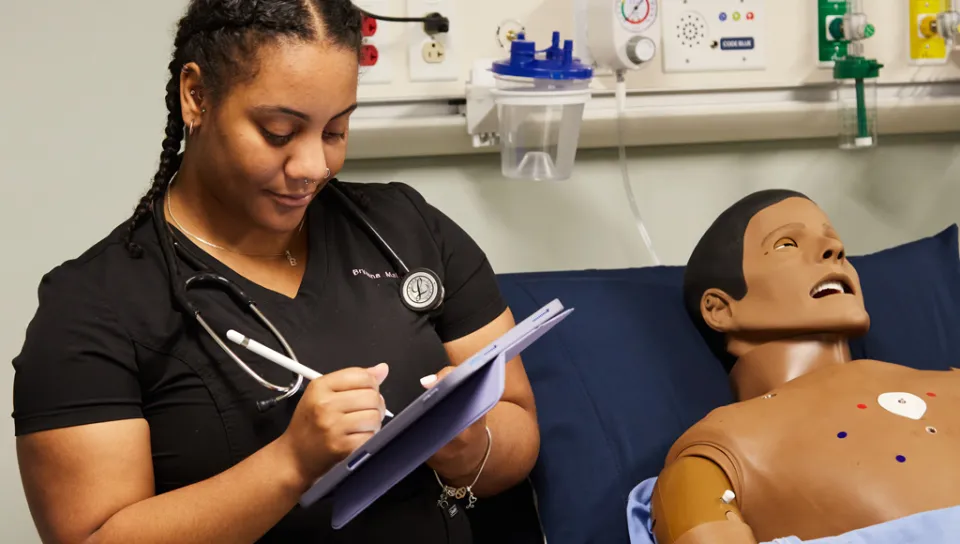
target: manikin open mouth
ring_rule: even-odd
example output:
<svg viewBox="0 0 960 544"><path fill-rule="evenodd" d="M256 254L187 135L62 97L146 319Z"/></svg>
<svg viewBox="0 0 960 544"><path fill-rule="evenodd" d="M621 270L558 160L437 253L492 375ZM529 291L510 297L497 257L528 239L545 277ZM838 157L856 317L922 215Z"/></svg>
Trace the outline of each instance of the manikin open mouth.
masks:
<svg viewBox="0 0 960 544"><path fill-rule="evenodd" d="M839 277L833 277L824 280L817 284L810 292L810 296L814 298L823 298L831 295L846 294L853 294L853 291L846 279Z"/></svg>

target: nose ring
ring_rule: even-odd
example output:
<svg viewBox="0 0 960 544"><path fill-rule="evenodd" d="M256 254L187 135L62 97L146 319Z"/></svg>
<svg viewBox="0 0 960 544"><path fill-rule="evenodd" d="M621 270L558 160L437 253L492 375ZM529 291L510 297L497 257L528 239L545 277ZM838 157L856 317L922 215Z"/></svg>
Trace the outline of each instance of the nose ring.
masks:
<svg viewBox="0 0 960 544"><path fill-rule="evenodd" d="M331 176L331 172L330 168L326 168L326 170L325 175L323 179L326 180L330 178ZM308 185L314 182L308 178L304 178L304 185Z"/></svg>

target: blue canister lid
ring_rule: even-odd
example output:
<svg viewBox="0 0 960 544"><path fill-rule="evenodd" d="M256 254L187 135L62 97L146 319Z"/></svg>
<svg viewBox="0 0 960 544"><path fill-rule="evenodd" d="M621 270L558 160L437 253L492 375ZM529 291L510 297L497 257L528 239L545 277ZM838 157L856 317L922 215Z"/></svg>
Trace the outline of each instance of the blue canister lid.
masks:
<svg viewBox="0 0 960 544"><path fill-rule="evenodd" d="M511 44L510 58L493 62L492 72L500 75L529 78L559 80L588 79L592 78L593 69L573 57L573 40L565 40L562 49L560 43L560 33L555 31L552 35L552 45L544 51L543 57L538 57L534 41L527 41L524 33L520 33L516 39Z"/></svg>

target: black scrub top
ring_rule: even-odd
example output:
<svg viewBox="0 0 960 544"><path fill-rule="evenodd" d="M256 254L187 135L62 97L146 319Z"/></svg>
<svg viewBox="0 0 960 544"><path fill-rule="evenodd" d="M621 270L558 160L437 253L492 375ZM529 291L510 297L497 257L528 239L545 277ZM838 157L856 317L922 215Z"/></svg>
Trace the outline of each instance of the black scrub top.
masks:
<svg viewBox="0 0 960 544"><path fill-rule="evenodd" d="M194 321L175 309L167 271L150 218L139 225L133 237L145 249L142 259L130 258L123 244L124 224L78 258L64 263L44 276L39 287L39 309L29 325L23 350L14 360L14 416L17 435L84 424L143 417L149 422L156 492L160 494L210 478L241 461L281 435L289 423L299 395L261 414L254 403L277 395L259 385L223 353ZM400 302L398 271L334 195L322 190L308 208L309 254L300 290L293 299L244 279L180 235L181 242L215 271L238 283L291 344L300 362L324 374L347 367L390 363L390 374L380 388L389 409L397 413L424 391L418 380L449 365L443 343L468 335L492 321L507 308L491 267L481 249L461 228L406 184L345 184L361 195L365 213L409 268L428 267L439 274L446 289L443 308L429 315L412 312ZM452 519L436 505L441 489L431 469L421 466L345 527L331 530L329 501L322 500L308 508L296 507L264 537L263 542L365 543L401 541L418 543L543 542L528 482L497 497L480 500L474 510L461 509ZM205 288L188 292L204 316L224 338L230 327L282 352L271 334L220 290ZM234 351L265 379L278 384L290 384L293 374L238 347ZM181 283L192 268L178 257Z"/></svg>

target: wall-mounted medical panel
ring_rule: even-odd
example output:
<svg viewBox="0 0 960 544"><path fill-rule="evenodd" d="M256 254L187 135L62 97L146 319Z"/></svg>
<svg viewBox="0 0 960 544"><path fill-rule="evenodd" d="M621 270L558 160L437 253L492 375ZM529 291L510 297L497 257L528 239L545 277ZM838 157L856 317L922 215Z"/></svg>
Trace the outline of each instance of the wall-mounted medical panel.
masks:
<svg viewBox="0 0 960 544"><path fill-rule="evenodd" d="M767 39L765 0L660 0L663 5L662 25L663 29L663 69L664 73L763 70L767 67L765 52ZM651 0L637 0L644 3Z"/></svg>
<svg viewBox="0 0 960 544"><path fill-rule="evenodd" d="M842 6L846 1L813 0L585 0L589 3L603 2L613 12L627 10L627 18L647 13L648 9L664 31L658 49L662 54L665 45L685 40L677 37L675 21L688 12L703 22L702 34L694 33L709 50L716 37L752 38L763 45L755 52L738 72L725 71L688 73L672 71L675 61L656 62L647 69L628 75L630 92L689 91L748 88L793 87L832 81L830 66L822 66L818 38L822 30L820 13L822 4ZM367 86L360 91L365 102L464 97L465 86L475 60L503 58L508 55L508 43L497 35L500 28L520 25L535 42L549 42L552 31L560 31L564 38L575 37L577 24L586 18L577 14L577 4L584 0L444 0L437 5L453 2L449 33L445 39L456 52L456 80L419 82L410 80L409 71L402 68L410 59L398 61L393 65L401 67L389 86ZM860 3L876 33L864 42L864 54L881 62L885 66L879 84L925 81L960 80L960 52L952 54L949 63L933 66L916 66L911 61L911 34L916 25L911 22L911 0L865 0ZM408 4L420 9L429 1L383 0L375 2L390 16L424 15L418 11L408 11ZM380 29L401 28L405 35L418 32L417 24L381 22ZM729 48L749 47L749 40L733 40L724 45ZM405 58L412 54L407 40L395 45L403 50L398 55ZM735 64L715 55L721 65ZM922 0L923 3L941 4L940 0ZM695 24L687 32L699 29Z"/></svg>
<svg viewBox="0 0 960 544"><path fill-rule="evenodd" d="M536 43L549 43L553 32L559 31L563 39L573 39L576 56L590 60L592 52L609 61L597 67L593 83L594 98L585 111L581 146L592 147L609 140L593 130L616 116L612 95L617 82L611 68L629 67L624 76L629 95L626 132L630 144L649 144L717 141L711 134L728 134L727 140L833 136L838 132L835 58L845 56L851 42L857 56L879 63L876 119L878 134L919 132L960 130L960 97L954 84L960 83L960 52L953 50L956 42L943 38L953 27L948 0L362 0L367 8L388 16L421 17L434 10L449 18L449 31L440 37L427 35L422 24L381 21L373 42L388 66L360 87L361 110L357 113L350 153L358 157L458 153L471 136L454 132L465 128L467 116L462 108L477 69L508 56L511 40L521 33ZM431 151L411 139L379 149L364 148L365 144L413 127L445 135ZM687 134L678 130L692 114L716 124ZM778 97L770 103L757 102L757 93ZM824 119L819 128L809 127L807 119ZM366 130L387 130L380 135L359 134ZM853 9L863 17L845 17Z"/></svg>

